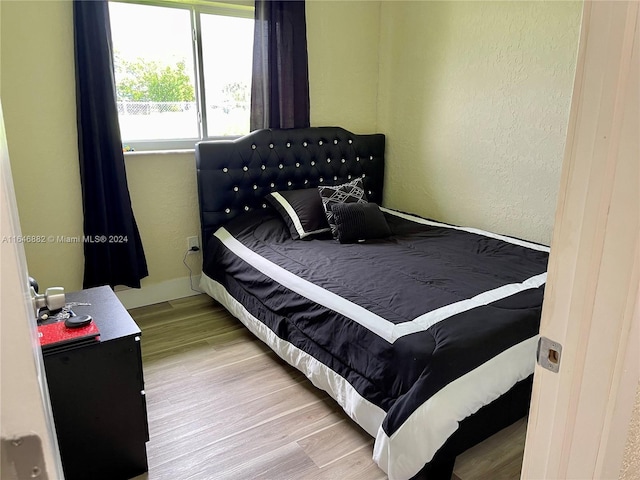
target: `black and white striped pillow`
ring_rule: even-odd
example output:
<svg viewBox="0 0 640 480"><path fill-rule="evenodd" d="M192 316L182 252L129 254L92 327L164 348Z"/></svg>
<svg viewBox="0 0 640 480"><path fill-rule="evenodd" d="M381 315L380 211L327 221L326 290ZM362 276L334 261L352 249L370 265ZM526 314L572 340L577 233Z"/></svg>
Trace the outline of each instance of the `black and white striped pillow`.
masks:
<svg viewBox="0 0 640 480"><path fill-rule="evenodd" d="M310 189L292 190L276 192L272 192L266 196L267 201L277 210L287 225L293 239L302 239L329 231L329 227L323 207L320 195L315 187Z"/></svg>

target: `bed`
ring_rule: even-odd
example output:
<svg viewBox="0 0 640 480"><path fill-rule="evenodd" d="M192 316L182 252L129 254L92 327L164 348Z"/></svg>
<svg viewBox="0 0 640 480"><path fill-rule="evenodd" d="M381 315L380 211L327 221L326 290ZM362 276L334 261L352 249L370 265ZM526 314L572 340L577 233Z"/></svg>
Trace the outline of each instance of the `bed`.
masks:
<svg viewBox="0 0 640 480"><path fill-rule="evenodd" d="M385 141L383 134L357 135L336 126L285 130L260 130L235 140L200 142L196 148L197 176L203 244L203 273L200 286L290 364L302 371L314 385L328 392L354 421L375 438L373 458L391 479L424 478L451 478L455 456L526 415L528 410L548 256L548 247L471 228L450 225L382 207Z"/></svg>

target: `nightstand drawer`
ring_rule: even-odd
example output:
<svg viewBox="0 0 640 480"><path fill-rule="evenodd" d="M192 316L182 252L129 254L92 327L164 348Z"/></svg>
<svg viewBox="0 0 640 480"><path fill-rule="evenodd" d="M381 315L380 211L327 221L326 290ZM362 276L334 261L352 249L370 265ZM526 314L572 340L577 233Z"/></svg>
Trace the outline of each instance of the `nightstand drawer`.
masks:
<svg viewBox="0 0 640 480"><path fill-rule="evenodd" d="M91 306L82 307L83 312L92 315L101 332L107 332L100 342L44 355L46 375L63 467L66 479L128 479L147 471L146 442L148 438L148 428L140 343L140 331L108 286L67 295L69 301L91 302ZM118 336L118 321L121 327L122 336Z"/></svg>

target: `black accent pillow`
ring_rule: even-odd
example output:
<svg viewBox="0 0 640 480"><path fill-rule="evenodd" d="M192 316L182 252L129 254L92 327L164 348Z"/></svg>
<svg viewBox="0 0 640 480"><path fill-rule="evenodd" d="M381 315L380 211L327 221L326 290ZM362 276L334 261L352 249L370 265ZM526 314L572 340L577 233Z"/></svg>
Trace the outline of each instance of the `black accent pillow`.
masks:
<svg viewBox="0 0 640 480"><path fill-rule="evenodd" d="M303 239L307 237L329 231L329 227L318 190L314 188L294 190L272 192L266 196L266 200L279 212L289 229L293 239Z"/></svg>
<svg viewBox="0 0 640 480"><path fill-rule="evenodd" d="M318 186L319 191L329 227L334 238L337 238L337 230L333 215L332 209L334 205L345 203L367 203L368 201L364 191L363 183L361 177L344 184L333 186Z"/></svg>
<svg viewBox="0 0 640 480"><path fill-rule="evenodd" d="M384 238L390 236L391 231L383 214L376 203L341 203L332 206L333 218L335 222L337 230L337 238L340 243L352 243L362 240Z"/></svg>

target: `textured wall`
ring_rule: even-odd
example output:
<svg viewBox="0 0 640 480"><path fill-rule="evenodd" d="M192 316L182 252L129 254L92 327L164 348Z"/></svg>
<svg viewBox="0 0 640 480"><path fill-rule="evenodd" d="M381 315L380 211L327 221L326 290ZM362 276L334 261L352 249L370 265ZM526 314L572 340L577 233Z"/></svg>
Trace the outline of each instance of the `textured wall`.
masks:
<svg viewBox="0 0 640 480"><path fill-rule="evenodd" d="M0 2L2 47L0 58L1 92L8 145L22 230L23 235L58 235L74 237L82 234L82 211L77 146L72 14L72 2ZM25 244L29 272L44 287L59 285L71 290L82 288L83 256L82 243L49 243Z"/></svg>
<svg viewBox="0 0 640 480"><path fill-rule="evenodd" d="M577 2L383 2L381 11L380 70L378 105L378 128L388 135L386 205L455 223L465 224L546 243L550 242L574 76L582 4Z"/></svg>
<svg viewBox="0 0 640 480"><path fill-rule="evenodd" d="M620 476L620 480L636 480L640 479L640 385L639 383L636 393L635 403L624 453L623 461Z"/></svg>
<svg viewBox="0 0 640 480"><path fill-rule="evenodd" d="M143 285L187 276L188 272L182 262L187 247L186 237L200 235L200 225L197 193L195 159L193 153L180 154L130 155L126 158L127 173L131 198L144 247L150 274L149 278L143 281ZM194 255L189 255L189 263L195 274L199 274L201 266Z"/></svg>
<svg viewBox="0 0 640 480"><path fill-rule="evenodd" d="M376 133L376 119L378 75L378 54L380 7L380 1L314 1L306 2L311 111L311 126L341 126L356 133Z"/></svg>

